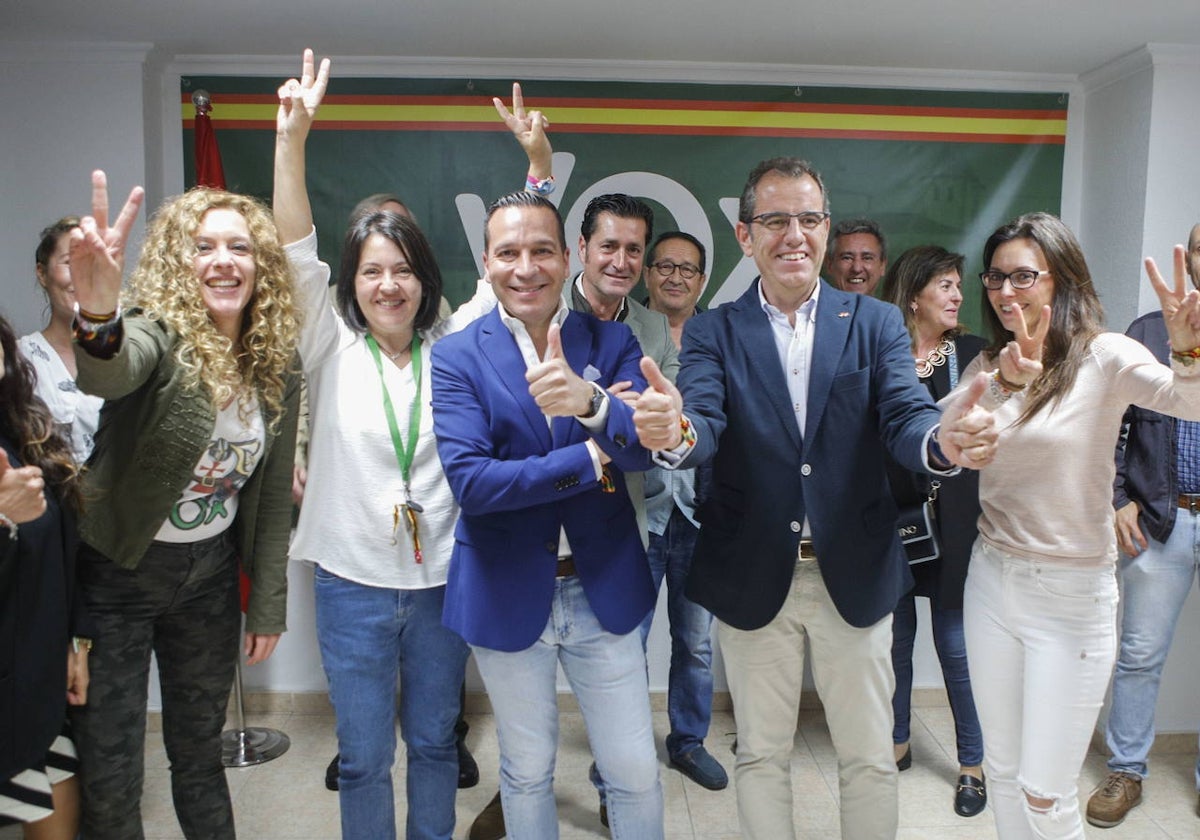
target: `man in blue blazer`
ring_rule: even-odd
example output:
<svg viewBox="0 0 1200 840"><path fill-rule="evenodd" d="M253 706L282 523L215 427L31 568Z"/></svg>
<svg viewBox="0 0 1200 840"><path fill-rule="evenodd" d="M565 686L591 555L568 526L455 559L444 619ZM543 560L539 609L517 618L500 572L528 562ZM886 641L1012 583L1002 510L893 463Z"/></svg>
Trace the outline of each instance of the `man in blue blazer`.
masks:
<svg viewBox="0 0 1200 840"><path fill-rule="evenodd" d="M647 469L650 454L638 444L631 408L605 391L614 382L631 380L639 391L646 385L639 368L641 349L627 326L568 311L560 299L568 263L562 220L552 203L524 191L501 198L490 207L485 232L485 268L499 304L496 310L434 346L432 379L434 424L442 466L462 510L447 585L444 622L471 644L495 712L501 755L501 793L509 837L539 840L558 837L553 787L557 732L556 668L561 664L583 712L596 762L607 783L609 814L614 836L662 838L663 804L652 731L644 653L636 629L653 604L654 592L624 473Z"/></svg>
<svg viewBox="0 0 1200 840"><path fill-rule="evenodd" d="M640 398L636 415L640 438L664 462L690 467L712 459L714 480L696 515L701 525L686 595L715 614L738 730L735 776L742 833L752 840L793 839L790 765L802 686L804 641L810 642L813 672L839 762L842 837L866 840L894 838L897 826L897 770L891 747L892 712L891 615L900 595L913 585L896 531L897 512L885 475L885 451L910 470L950 472L948 453L981 467L995 450L990 414L963 401L938 437L940 414L916 379L910 341L898 309L869 297L841 291L819 280L829 224L828 204L820 177L804 160L779 157L759 164L751 173L740 203L737 237L745 255L754 259L761 276L739 300L692 318L685 327L677 392L647 361L642 364L652 389Z"/></svg>

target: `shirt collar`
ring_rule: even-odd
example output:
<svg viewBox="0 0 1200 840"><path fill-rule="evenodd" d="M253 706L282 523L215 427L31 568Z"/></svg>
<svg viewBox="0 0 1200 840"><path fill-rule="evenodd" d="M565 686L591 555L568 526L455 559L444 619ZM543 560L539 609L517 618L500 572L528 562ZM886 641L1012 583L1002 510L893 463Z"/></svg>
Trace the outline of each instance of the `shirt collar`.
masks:
<svg viewBox="0 0 1200 840"><path fill-rule="evenodd" d="M595 315L593 308L586 298L582 284L582 271L576 277L571 287L572 306L576 311L580 311ZM622 297L613 321L624 322L629 310L627 297Z"/></svg>
<svg viewBox="0 0 1200 840"><path fill-rule="evenodd" d="M815 322L815 315L822 284L819 278L811 295L797 310L798 316L806 319L811 323ZM760 277L758 287L758 294L761 308L772 321L782 321L788 324L788 316L776 307L768 302L763 292L762 282Z"/></svg>
<svg viewBox="0 0 1200 840"><path fill-rule="evenodd" d="M507 312L505 308L498 303L497 307L501 321L504 325L513 335L517 335L518 328L528 335L528 331L524 323L514 316ZM560 305L552 319L552 323L557 324L561 327L565 321L569 311L565 304L560 299Z"/></svg>

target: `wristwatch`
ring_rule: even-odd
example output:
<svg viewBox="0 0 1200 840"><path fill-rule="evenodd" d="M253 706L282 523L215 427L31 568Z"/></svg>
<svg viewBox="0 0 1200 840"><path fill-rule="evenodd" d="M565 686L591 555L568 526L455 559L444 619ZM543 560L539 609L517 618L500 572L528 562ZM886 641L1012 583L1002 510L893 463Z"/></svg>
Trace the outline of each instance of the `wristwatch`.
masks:
<svg viewBox="0 0 1200 840"><path fill-rule="evenodd" d="M588 419L594 417L600 410L606 399L606 392L595 382L590 383L593 389L593 393L588 410L583 414L577 416L583 419Z"/></svg>

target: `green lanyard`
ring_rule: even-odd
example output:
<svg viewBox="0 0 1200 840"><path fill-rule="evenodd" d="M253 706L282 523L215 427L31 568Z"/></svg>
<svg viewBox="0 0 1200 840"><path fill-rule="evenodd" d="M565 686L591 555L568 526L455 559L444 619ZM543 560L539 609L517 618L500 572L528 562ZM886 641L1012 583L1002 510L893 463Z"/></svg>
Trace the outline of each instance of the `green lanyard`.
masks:
<svg viewBox="0 0 1200 840"><path fill-rule="evenodd" d="M419 335L414 331L411 347L411 360L415 389L410 410L407 448L402 440L390 394L386 384L379 345L372 335L368 333L365 340L372 355L380 380L384 408L397 461L400 468L404 485L405 501L393 507L393 544L396 544L395 533L403 517L413 542L415 562L422 563L422 555L416 514L423 512L423 507L411 499L410 484L411 468L419 435L422 399L421 341Z"/></svg>

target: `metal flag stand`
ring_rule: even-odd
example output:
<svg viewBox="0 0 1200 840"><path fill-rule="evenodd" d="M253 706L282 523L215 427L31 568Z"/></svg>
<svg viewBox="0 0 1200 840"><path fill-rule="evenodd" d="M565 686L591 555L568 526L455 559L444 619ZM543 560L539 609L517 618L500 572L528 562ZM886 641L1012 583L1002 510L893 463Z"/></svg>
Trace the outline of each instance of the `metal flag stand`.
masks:
<svg viewBox="0 0 1200 840"><path fill-rule="evenodd" d="M290 738L280 730L263 727L246 727L245 722L241 663L239 657L235 673L234 695L237 718L237 729L226 730L222 734L222 762L225 767L239 768L258 765L274 759L286 753L290 747Z"/></svg>

